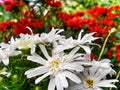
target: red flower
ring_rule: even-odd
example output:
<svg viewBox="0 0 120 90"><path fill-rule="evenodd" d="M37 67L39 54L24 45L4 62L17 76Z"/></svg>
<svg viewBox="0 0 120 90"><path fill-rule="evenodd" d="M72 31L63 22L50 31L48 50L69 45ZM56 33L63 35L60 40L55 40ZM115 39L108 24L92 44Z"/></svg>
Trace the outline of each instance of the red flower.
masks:
<svg viewBox="0 0 120 90"><path fill-rule="evenodd" d="M105 18L104 19L103 24L110 26L111 26L111 27L116 25L116 22L111 19L112 18L107 17Z"/></svg>
<svg viewBox="0 0 120 90"><path fill-rule="evenodd" d="M112 12L112 9L110 8L104 7L96 6L92 9L90 9L86 10L87 13L91 15L95 18L97 18L101 16L105 16Z"/></svg>
<svg viewBox="0 0 120 90"><path fill-rule="evenodd" d="M38 18L38 20L37 18L35 22L32 22L32 26L35 28L42 28L44 25L44 21L40 18Z"/></svg>
<svg viewBox="0 0 120 90"><path fill-rule="evenodd" d="M5 2L6 7L6 11L10 11L14 9L18 6L18 3L16 1L12 1L10 2Z"/></svg>
<svg viewBox="0 0 120 90"><path fill-rule="evenodd" d="M120 10L120 5L116 5L112 7L112 8L116 10Z"/></svg>
<svg viewBox="0 0 120 90"><path fill-rule="evenodd" d="M108 58L112 58L113 56L113 49L111 48L108 52Z"/></svg>
<svg viewBox="0 0 120 90"><path fill-rule="evenodd" d="M62 6L62 2L59 0L47 0L47 2L50 6L55 7L61 7Z"/></svg>
<svg viewBox="0 0 120 90"><path fill-rule="evenodd" d="M58 18L59 18L65 21L73 17L72 14L68 14L68 13L57 11Z"/></svg>
<svg viewBox="0 0 120 90"><path fill-rule="evenodd" d="M74 30L78 30L80 28L84 28L87 22L88 22L87 18L83 17L76 16L76 17L71 18L66 21L66 25L73 28Z"/></svg>
<svg viewBox="0 0 120 90"><path fill-rule="evenodd" d="M6 33L14 26L15 22L7 21L3 21L5 22L0 22L0 32L2 32Z"/></svg>

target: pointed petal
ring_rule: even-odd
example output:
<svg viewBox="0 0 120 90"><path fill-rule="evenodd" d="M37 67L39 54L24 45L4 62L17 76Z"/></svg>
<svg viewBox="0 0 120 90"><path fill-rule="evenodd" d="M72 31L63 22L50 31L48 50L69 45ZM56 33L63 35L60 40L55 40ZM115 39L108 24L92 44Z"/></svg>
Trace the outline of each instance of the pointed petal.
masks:
<svg viewBox="0 0 120 90"><path fill-rule="evenodd" d="M35 84L37 84L43 80L45 78L51 74L51 72L49 72L39 77L35 80Z"/></svg>
<svg viewBox="0 0 120 90"><path fill-rule="evenodd" d="M95 40L99 38L100 37L96 37L92 36L96 33L94 31L93 33L85 34L81 40L80 39L81 44L90 43Z"/></svg>
<svg viewBox="0 0 120 90"><path fill-rule="evenodd" d="M78 36L78 40L81 40L83 29L82 29L79 34Z"/></svg>
<svg viewBox="0 0 120 90"><path fill-rule="evenodd" d="M43 66L39 67L30 69L25 72L25 75L27 75L27 78L31 78L45 73L48 72L49 68L45 66Z"/></svg>
<svg viewBox="0 0 120 90"><path fill-rule="evenodd" d="M48 86L48 90L55 90L55 78L51 78Z"/></svg>
<svg viewBox="0 0 120 90"><path fill-rule="evenodd" d="M91 50L89 46L85 46L81 45L79 46L82 47L85 51L87 54L91 54Z"/></svg>
<svg viewBox="0 0 120 90"><path fill-rule="evenodd" d="M68 87L68 83L66 78L62 73L58 75L61 85L66 88Z"/></svg>
<svg viewBox="0 0 120 90"><path fill-rule="evenodd" d="M32 46L31 49L31 54L35 53L35 46Z"/></svg>
<svg viewBox="0 0 120 90"><path fill-rule="evenodd" d="M41 50L45 57L49 60L50 56L49 56L47 51L44 45L39 45L41 49Z"/></svg>
<svg viewBox="0 0 120 90"><path fill-rule="evenodd" d="M9 63L9 58L7 57L3 59L2 60L2 61L4 65L8 65Z"/></svg>
<svg viewBox="0 0 120 90"><path fill-rule="evenodd" d="M79 47L77 47L73 49L68 55L69 56L73 57L72 56L81 48Z"/></svg>
<svg viewBox="0 0 120 90"><path fill-rule="evenodd" d="M101 82L97 83L97 86L104 87L112 87L116 88L117 87L113 84L111 83L116 82L118 82L118 80L102 80L104 81L99 81Z"/></svg>
<svg viewBox="0 0 120 90"><path fill-rule="evenodd" d="M34 53L33 56L28 56L27 59L31 61L36 62L43 65L46 65L47 61L41 57L37 54Z"/></svg>
<svg viewBox="0 0 120 90"><path fill-rule="evenodd" d="M80 65L82 64L78 62L74 62L64 65L63 69L64 67L64 69L73 70L80 72L84 70L84 67Z"/></svg>
<svg viewBox="0 0 120 90"><path fill-rule="evenodd" d="M58 90L64 90L62 84L61 86L60 80L58 76L55 77L55 82L57 89Z"/></svg>
<svg viewBox="0 0 120 90"><path fill-rule="evenodd" d="M65 77L69 78L69 79L78 84L82 82L81 81L80 78L76 75L68 71L64 71L63 73Z"/></svg>

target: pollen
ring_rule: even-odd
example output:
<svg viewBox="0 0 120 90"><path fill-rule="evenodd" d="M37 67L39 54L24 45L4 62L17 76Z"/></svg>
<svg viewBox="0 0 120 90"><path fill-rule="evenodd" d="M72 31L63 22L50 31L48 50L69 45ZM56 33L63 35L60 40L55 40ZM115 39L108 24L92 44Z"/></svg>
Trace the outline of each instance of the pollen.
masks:
<svg viewBox="0 0 120 90"><path fill-rule="evenodd" d="M21 45L24 49L28 49L32 42L29 40L21 42Z"/></svg>
<svg viewBox="0 0 120 90"><path fill-rule="evenodd" d="M61 63L60 59L58 58L53 59L50 63L50 68L53 72L53 70L57 70L59 67Z"/></svg>
<svg viewBox="0 0 120 90"><path fill-rule="evenodd" d="M90 79L86 79L85 82L88 88L93 88L94 84L94 80Z"/></svg>

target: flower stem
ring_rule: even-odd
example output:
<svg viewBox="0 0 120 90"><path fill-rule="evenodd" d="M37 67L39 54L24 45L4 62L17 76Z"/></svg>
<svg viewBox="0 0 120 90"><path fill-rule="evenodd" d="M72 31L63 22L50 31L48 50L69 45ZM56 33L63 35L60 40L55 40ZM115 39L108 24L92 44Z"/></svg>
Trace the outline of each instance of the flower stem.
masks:
<svg viewBox="0 0 120 90"><path fill-rule="evenodd" d="M108 39L112 32L110 31L107 36L103 44L103 46L99 55L98 60L99 61L100 60L104 50Z"/></svg>
<svg viewBox="0 0 120 90"><path fill-rule="evenodd" d="M120 71L119 71L116 77L116 81L118 79L120 75ZM111 88L108 90L112 90L112 86ZM112 83L115 84L115 83L116 82Z"/></svg>
<svg viewBox="0 0 120 90"><path fill-rule="evenodd" d="M107 42L110 35L116 31L115 27L114 29L113 27L109 32L103 44L103 46L99 55L98 60L99 61L100 60L104 50Z"/></svg>

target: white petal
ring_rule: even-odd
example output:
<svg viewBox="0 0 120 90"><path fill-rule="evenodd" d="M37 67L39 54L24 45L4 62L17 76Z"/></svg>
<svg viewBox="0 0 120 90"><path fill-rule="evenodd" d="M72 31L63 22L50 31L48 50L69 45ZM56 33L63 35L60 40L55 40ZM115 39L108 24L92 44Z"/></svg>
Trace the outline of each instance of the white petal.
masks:
<svg viewBox="0 0 120 90"><path fill-rule="evenodd" d="M7 57L3 59L2 60L2 61L4 65L8 65L9 63L9 58Z"/></svg>
<svg viewBox="0 0 120 90"><path fill-rule="evenodd" d="M49 56L47 51L44 45L39 45L41 49L41 50L46 58L49 60L50 56Z"/></svg>
<svg viewBox="0 0 120 90"><path fill-rule="evenodd" d="M91 54L91 50L89 46L85 46L81 45L79 46L82 47L85 51L87 54Z"/></svg>
<svg viewBox="0 0 120 90"><path fill-rule="evenodd" d="M35 47L37 46L33 45L31 48L31 54L35 53Z"/></svg>
<svg viewBox="0 0 120 90"><path fill-rule="evenodd" d="M12 54L11 52L9 56L14 56L18 55L22 53L21 51L13 51Z"/></svg>
<svg viewBox="0 0 120 90"><path fill-rule="evenodd" d="M58 76L55 77L55 82L57 89L58 90L63 90L63 86L61 85L60 80Z"/></svg>
<svg viewBox="0 0 120 90"><path fill-rule="evenodd" d="M69 85L71 86L66 89L67 90L83 90L82 87L83 89L83 85L79 84L72 84L74 85Z"/></svg>
<svg viewBox="0 0 120 90"><path fill-rule="evenodd" d="M49 72L39 77L35 80L35 84L37 84L43 80L45 78L51 74L51 72Z"/></svg>
<svg viewBox="0 0 120 90"><path fill-rule="evenodd" d="M78 36L78 40L81 40L83 29L82 29L79 34Z"/></svg>
<svg viewBox="0 0 120 90"><path fill-rule="evenodd" d="M51 78L48 86L48 90L55 90L55 78Z"/></svg>
<svg viewBox="0 0 120 90"><path fill-rule="evenodd" d="M72 62L74 63L70 63L63 66L65 67L62 68L70 70L68 69L73 70L80 72L84 70L84 67L80 65L82 64L78 62Z"/></svg>
<svg viewBox="0 0 120 90"><path fill-rule="evenodd" d="M48 72L49 68L45 66L40 66L42 67L33 68L29 70L28 69L25 73L26 76L27 74L27 78L31 78L45 73Z"/></svg>
<svg viewBox="0 0 120 90"><path fill-rule="evenodd" d="M104 71L99 69L99 70L101 73L100 74L96 79L96 80L100 80L106 77L106 75L108 75L109 74L111 70L110 69L106 70L104 70Z"/></svg>
<svg viewBox="0 0 120 90"><path fill-rule="evenodd" d="M58 34L64 31L64 29L60 29L55 33Z"/></svg>
<svg viewBox="0 0 120 90"><path fill-rule="evenodd" d="M80 48L81 47L77 47L73 49L68 55L69 56L73 56Z"/></svg>
<svg viewBox="0 0 120 90"><path fill-rule="evenodd" d="M97 86L104 87L112 87L116 88L117 87L113 84L110 83L117 82L119 81L117 80L102 80L104 81L100 81L98 84L97 82Z"/></svg>
<svg viewBox="0 0 120 90"><path fill-rule="evenodd" d="M90 44L90 42L95 40L99 38L97 37L92 36L96 33L94 31L93 33L85 34L81 40L80 39L81 44L83 44L89 42Z"/></svg>
<svg viewBox="0 0 120 90"><path fill-rule="evenodd" d="M27 59L31 61L36 62L43 65L46 65L47 61L38 55L34 53L33 56L28 56Z"/></svg>
<svg viewBox="0 0 120 90"><path fill-rule="evenodd" d="M65 77L69 78L69 79L78 84L82 82L81 81L80 78L76 75L68 71L64 71L63 73Z"/></svg>
<svg viewBox="0 0 120 90"><path fill-rule="evenodd" d="M58 74L59 79L62 86L66 88L68 87L68 83L66 77L61 73L62 74Z"/></svg>

